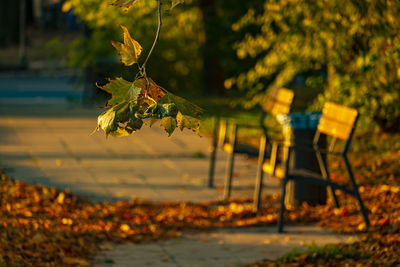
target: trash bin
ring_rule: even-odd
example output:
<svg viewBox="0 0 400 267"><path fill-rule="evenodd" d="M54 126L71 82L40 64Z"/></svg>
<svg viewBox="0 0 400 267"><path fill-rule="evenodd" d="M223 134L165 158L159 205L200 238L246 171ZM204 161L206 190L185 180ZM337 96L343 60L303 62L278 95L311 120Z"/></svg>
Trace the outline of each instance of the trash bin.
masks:
<svg viewBox="0 0 400 267"><path fill-rule="evenodd" d="M278 119L282 124L285 143L292 144L300 147L294 149L289 160L289 169L306 169L321 174L320 168L318 162L315 152L312 152L314 136L322 113L313 112L311 113L293 113L278 116ZM318 184L297 180L288 182L286 190L285 205L288 206L296 206L301 205L302 202L307 202L308 204L313 206L326 203L327 194L326 187ZM325 136L321 136L319 143L320 147L326 147L326 140ZM308 150L301 149L301 147L308 148Z"/></svg>

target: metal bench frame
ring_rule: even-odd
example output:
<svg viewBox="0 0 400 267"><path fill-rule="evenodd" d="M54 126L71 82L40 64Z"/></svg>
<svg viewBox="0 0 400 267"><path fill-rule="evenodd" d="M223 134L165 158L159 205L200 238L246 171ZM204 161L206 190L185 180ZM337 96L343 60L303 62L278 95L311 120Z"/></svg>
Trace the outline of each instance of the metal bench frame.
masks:
<svg viewBox="0 0 400 267"><path fill-rule="evenodd" d="M276 161L278 150L278 143L268 137L268 130L264 124L265 117L269 114L275 117L280 114L285 114L289 113L293 102L294 92L288 89L282 88L272 88L269 89L260 119L260 122L258 126L254 126L239 124L234 122L230 123L230 131L227 133L230 149L228 153L227 165L223 198L226 200L231 196L232 186L232 181L234 166L234 158L237 153L237 138L239 128L256 128L261 129L263 133L260 139L259 159L263 154L262 159L263 162L267 151L274 165ZM209 178L209 187L213 187L213 180L215 165L216 152L218 145L222 145L225 138L227 127L226 123L220 123L220 119L218 117L215 121L213 144L213 150L211 154L211 158ZM254 196L254 211L257 211L260 203L261 187L259 183L259 179L257 177ZM259 163L257 168L262 170L262 164Z"/></svg>
<svg viewBox="0 0 400 267"><path fill-rule="evenodd" d="M278 232L283 233L285 205L286 185L291 180L295 181L298 180L316 183L329 187L336 207L340 206L334 190L340 190L356 198L367 229L370 225L367 213L363 202L360 196L357 183L354 178L353 172L347 156L349 147L359 115L357 110L338 105L328 101L324 106L323 113L313 140L313 148L299 148L302 149L311 149L315 152L321 172L322 176L318 177L311 175L309 177L297 176L295 171L289 170L289 160L293 149L300 149L294 144L286 144L283 146L284 152L284 178L282 184L282 190L278 224ZM321 153L332 154L340 154L343 160L352 186L351 189L331 181L326 160ZM328 150L321 149L318 144L321 133L332 137ZM338 153L334 151L337 139L345 141L342 151ZM343 117L338 120L337 113Z"/></svg>

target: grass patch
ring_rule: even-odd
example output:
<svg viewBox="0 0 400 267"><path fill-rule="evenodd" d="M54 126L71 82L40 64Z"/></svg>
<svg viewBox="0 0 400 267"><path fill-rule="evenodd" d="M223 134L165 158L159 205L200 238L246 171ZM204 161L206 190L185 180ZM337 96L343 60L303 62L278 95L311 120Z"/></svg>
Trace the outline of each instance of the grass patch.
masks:
<svg viewBox="0 0 400 267"><path fill-rule="evenodd" d="M339 261L347 259L358 260L368 259L371 255L364 252L355 246L350 244L328 244L324 246L319 246L314 243L306 246L306 250L301 250L295 249L285 254L275 262L279 264L289 263L304 262L311 263L320 262L324 263L328 262L332 260L339 260Z"/></svg>

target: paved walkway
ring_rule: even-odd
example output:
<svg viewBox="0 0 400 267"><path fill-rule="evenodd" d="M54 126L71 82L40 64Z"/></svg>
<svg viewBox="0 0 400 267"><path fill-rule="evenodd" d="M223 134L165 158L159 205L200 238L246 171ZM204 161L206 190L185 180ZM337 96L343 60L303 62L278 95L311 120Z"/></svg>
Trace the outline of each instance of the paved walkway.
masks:
<svg viewBox="0 0 400 267"><path fill-rule="evenodd" d="M106 139L103 133L90 134L96 125L96 118L100 110L83 108L75 105L10 105L2 104L0 108L0 165L10 177L29 183L57 187L62 189L69 188L73 193L86 195L94 201L124 199L135 197L156 201L175 201L184 200L193 201L216 200L222 196L221 188L223 184L225 161L223 153L219 153L216 171L216 189L206 188L208 173L210 140L205 137L201 138L188 131L174 133L169 139L165 132L157 126L146 128L129 137L119 139L111 138ZM275 228L270 227L249 229L223 230L207 234L185 236L180 239L141 245L126 244L117 246L105 245L113 250L101 252L96 259L95 266L224 266L244 263L267 257L276 258L294 247L313 241L320 243L346 241L347 237L334 235L316 226L288 228L290 234L282 235L275 234ZM248 160L244 157L238 157L236 162L233 197L252 196L256 169L255 162ZM277 180L266 180L265 193L277 193L279 188ZM112 265L104 262L115 262Z"/></svg>
<svg viewBox="0 0 400 267"><path fill-rule="evenodd" d="M221 190L210 189L206 187L208 181L209 151L210 140L205 137L200 137L189 131L177 131L169 139L163 129L156 125L151 128L147 127L131 136L122 138L106 138L101 131L90 136L96 125L97 116L101 110L85 109L75 106L62 105L56 106L33 106L19 105L13 106L1 105L0 110L0 165L6 167L6 172L11 176L24 182L35 183L62 188L68 188L74 193L86 195L95 200L129 199L136 197L157 201L178 201L182 200L193 201L216 200L222 196ZM252 196L255 172L254 162L238 157L235 174L233 196ZM225 163L225 155L221 152L217 162L215 185L219 188L223 186ZM277 181L271 180L267 190L277 192Z"/></svg>

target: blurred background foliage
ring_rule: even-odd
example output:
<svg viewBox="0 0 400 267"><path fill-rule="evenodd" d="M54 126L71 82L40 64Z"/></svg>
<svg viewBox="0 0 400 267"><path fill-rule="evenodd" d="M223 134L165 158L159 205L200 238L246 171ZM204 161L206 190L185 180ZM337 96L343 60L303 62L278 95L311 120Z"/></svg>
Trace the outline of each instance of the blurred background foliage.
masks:
<svg viewBox="0 0 400 267"><path fill-rule="evenodd" d="M222 96L229 99L228 105L239 104L249 109L262 103L266 90L272 86L293 88L296 94L295 109L320 110L324 102L328 100L358 108L367 125L378 125L382 131L400 132L400 47L399 32L400 2L387 0L333 0L329 1L305 0L259 0L237 1L207 0L188 0L171 11L169 1L163 4L163 27L160 41L148 67L148 73L155 81L170 91L185 95ZM156 28L156 1L139 1L126 13L110 5L108 1L88 0L66 0L63 6L63 11L75 13L85 24L85 34L71 44L66 54L70 65L87 69L85 78L94 83L105 77L122 76L132 80L135 74L117 63L118 59L115 51L109 43L110 40L120 41L122 37L119 25L126 25L136 40L148 51L153 40Z"/></svg>
<svg viewBox="0 0 400 267"><path fill-rule="evenodd" d="M375 122L385 131L400 131L400 98L399 31L400 3L396 1L364 0L346 1L342 0L324 1L292 0L270 0L265 2L263 10L250 9L232 28L237 31L256 26L260 29L256 35L247 34L244 39L235 45L238 58L257 58L256 64L247 71L226 81L227 87L236 86L248 92L249 97L258 100L257 96L262 95L268 86L288 86L300 77L304 78L306 88L324 89L311 106L310 110L320 110L324 102L328 100L358 108L364 118L368 118L370 123Z"/></svg>

